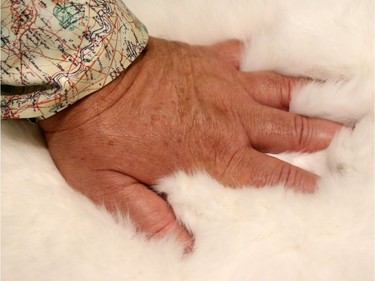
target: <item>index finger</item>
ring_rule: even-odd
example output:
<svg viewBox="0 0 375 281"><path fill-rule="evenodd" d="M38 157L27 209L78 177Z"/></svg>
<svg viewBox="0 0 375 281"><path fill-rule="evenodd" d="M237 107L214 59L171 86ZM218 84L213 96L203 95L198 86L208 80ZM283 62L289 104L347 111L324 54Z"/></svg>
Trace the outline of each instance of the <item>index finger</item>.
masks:
<svg viewBox="0 0 375 281"><path fill-rule="evenodd" d="M287 151L304 151L311 152L324 149L328 146L335 135L343 126L339 123L317 118L311 118L288 112L268 107L259 107L258 118L252 121L253 112L247 112L247 119L243 124L253 147L260 151L265 152L277 153Z"/></svg>
<svg viewBox="0 0 375 281"><path fill-rule="evenodd" d="M300 168L278 159L249 148L244 148L232 157L230 162L227 166L225 171L219 178L220 181L226 185L234 187L244 186L248 185L258 187L269 186L273 186L278 184L282 184L297 191L312 193L316 188L316 184L319 177L316 175Z"/></svg>

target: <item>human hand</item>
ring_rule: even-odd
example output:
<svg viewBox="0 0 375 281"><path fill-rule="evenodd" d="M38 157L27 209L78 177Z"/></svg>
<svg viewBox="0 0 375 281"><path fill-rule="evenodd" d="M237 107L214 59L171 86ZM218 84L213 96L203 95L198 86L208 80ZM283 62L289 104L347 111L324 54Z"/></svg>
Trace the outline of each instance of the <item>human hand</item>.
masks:
<svg viewBox="0 0 375 281"><path fill-rule="evenodd" d="M151 38L147 49L131 66L126 72L99 91L83 99L67 109L41 122L51 154L57 166L69 184L96 202L103 203L109 211L119 210L130 215L138 228L151 236L158 236L174 230L188 248L192 246L191 234L178 224L171 208L165 200L149 189L158 179L180 169L190 172L201 168L226 185L235 187L244 185L261 186L282 183L297 190L312 192L318 179L316 175L264 154L268 152L276 153L289 150L304 151L314 151L327 147L340 125L329 121L305 117L287 112L292 89L304 80L282 76L274 73L244 73L237 69L241 46L236 40L209 47L197 46Z"/></svg>

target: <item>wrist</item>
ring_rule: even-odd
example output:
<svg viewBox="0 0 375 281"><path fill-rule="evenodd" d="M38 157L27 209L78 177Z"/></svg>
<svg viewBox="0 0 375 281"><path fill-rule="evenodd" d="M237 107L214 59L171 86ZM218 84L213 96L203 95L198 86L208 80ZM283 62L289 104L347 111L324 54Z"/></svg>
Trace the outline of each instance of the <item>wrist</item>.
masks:
<svg viewBox="0 0 375 281"><path fill-rule="evenodd" d="M148 47L147 45L143 51L126 70L122 72L119 76L99 90L83 98L72 105L48 118L41 120L38 122L40 126L45 133L67 130L72 128L76 128L89 121L95 118L112 106L116 102L124 96L133 83L139 71L141 62ZM153 40L151 37L149 41Z"/></svg>

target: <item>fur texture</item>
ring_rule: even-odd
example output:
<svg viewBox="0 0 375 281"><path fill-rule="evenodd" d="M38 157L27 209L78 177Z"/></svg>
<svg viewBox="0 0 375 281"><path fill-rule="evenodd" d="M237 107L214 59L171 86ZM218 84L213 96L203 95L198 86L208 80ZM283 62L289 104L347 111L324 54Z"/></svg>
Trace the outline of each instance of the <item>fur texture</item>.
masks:
<svg viewBox="0 0 375 281"><path fill-rule="evenodd" d="M151 35L201 44L232 38L246 39L247 45L242 64L244 70L273 70L290 75L311 77L317 80L294 92L291 107L292 111L312 116L318 116L350 124L356 124L354 130L345 129L340 132L326 151L308 155L295 153L276 156L322 175L317 192L310 195L299 194L277 187L259 189L245 188L234 190L226 188L203 173L189 175L179 172L161 180L156 188L166 194L177 215L195 234L195 251L184 257L182 247L171 237L149 241L136 231L128 219L121 217L115 219L68 186L53 164L38 127L26 122L2 121L2 280L154 280L277 281L312 280L369 281L374 279L373 232L373 168L373 3L369 0L268 0L263 1L197 0L126 0L127 5L148 27Z"/></svg>

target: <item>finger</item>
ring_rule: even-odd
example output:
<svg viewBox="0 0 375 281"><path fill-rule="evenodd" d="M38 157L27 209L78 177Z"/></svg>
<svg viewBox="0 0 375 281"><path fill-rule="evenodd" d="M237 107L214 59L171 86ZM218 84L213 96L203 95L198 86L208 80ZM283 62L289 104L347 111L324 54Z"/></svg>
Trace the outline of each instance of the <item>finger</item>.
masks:
<svg viewBox="0 0 375 281"><path fill-rule="evenodd" d="M107 171L95 176L95 181L97 188L89 187L91 188L84 193L95 202L102 204L112 213L120 212L130 217L138 230L144 233L149 237L161 237L167 234L174 233L179 241L183 243L186 251L190 251L193 246L193 239L191 235L182 225L178 223L171 207L166 201L144 185L118 172Z"/></svg>
<svg viewBox="0 0 375 281"><path fill-rule="evenodd" d="M237 69L239 69L241 56L244 48L243 43L239 40L232 39L234 40L230 40L218 43L214 45L207 47L209 51L219 58L219 59L228 64L231 65Z"/></svg>
<svg viewBox="0 0 375 281"><path fill-rule="evenodd" d="M258 150L264 152L277 153L285 151L299 151L310 152L325 149L329 144L342 125L334 122L317 118L311 118L283 111L268 107L259 107L257 112L252 111L247 113L248 119L243 123L246 130L252 146ZM258 114L259 118L252 120L253 114Z"/></svg>
<svg viewBox="0 0 375 281"><path fill-rule="evenodd" d="M231 186L242 186L249 185L257 187L270 186L281 184L299 191L312 193L315 189L318 176L285 162L252 149L248 148L244 148L236 153L228 164L224 174L222 175L221 180L224 183Z"/></svg>
<svg viewBox="0 0 375 281"><path fill-rule="evenodd" d="M262 104L284 110L289 110L289 106L292 94L294 90L304 85L310 80L306 78L295 78L291 77L283 76L279 74L271 72L258 72L248 73L242 72L240 76L241 77L243 86L246 88L247 92L251 95L253 99Z"/></svg>

